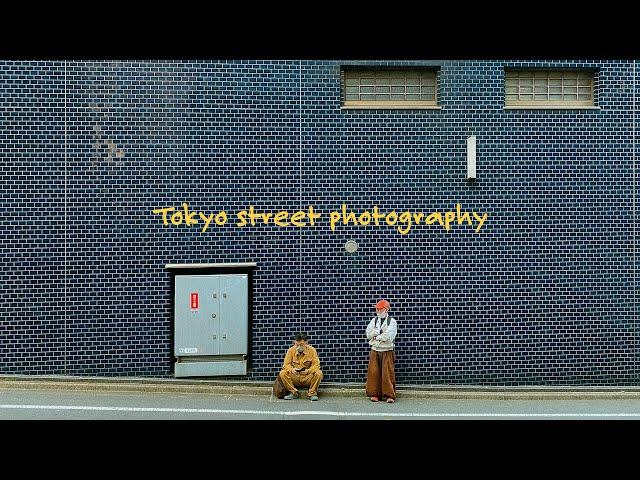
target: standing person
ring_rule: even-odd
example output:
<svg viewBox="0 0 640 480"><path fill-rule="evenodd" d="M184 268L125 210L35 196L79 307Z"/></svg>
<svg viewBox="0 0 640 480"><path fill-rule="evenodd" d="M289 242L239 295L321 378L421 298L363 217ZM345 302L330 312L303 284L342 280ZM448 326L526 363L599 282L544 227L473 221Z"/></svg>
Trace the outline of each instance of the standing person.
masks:
<svg viewBox="0 0 640 480"><path fill-rule="evenodd" d="M394 342L397 332L397 321L389 316L390 304L387 300L379 300L375 306L376 310L376 316L369 323L366 330L366 336L371 347L370 357L368 367L366 385L366 394L372 402L377 402L382 399L389 403L394 403L396 399L395 364Z"/></svg>
<svg viewBox="0 0 640 480"><path fill-rule="evenodd" d="M307 343L308 336L304 333L297 333L294 339L294 345L287 351L282 369L279 374L279 376L285 387L290 393L283 398L287 400L291 400L299 397L299 393L296 387L308 387L308 396L311 401L318 401L317 393L319 385L323 377L323 373L320 369L320 363L318 355L315 348Z"/></svg>

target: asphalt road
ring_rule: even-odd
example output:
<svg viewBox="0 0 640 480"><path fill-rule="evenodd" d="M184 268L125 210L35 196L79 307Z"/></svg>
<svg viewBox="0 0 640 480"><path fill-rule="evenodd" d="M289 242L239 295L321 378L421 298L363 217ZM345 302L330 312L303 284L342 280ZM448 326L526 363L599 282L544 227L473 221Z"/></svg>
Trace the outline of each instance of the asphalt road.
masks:
<svg viewBox="0 0 640 480"><path fill-rule="evenodd" d="M217 420L290 420L298 419L313 420L330 419L334 420L447 419L524 419L528 420L569 419L587 420L640 419L640 400L456 400L400 398L396 404L373 403L364 398L321 396L319 402L311 402L305 398L290 401L280 400L267 396L239 395L217 395L177 393L141 393L19 389L0 389L0 420L64 419L115 420L131 419L176 420L202 419Z"/></svg>

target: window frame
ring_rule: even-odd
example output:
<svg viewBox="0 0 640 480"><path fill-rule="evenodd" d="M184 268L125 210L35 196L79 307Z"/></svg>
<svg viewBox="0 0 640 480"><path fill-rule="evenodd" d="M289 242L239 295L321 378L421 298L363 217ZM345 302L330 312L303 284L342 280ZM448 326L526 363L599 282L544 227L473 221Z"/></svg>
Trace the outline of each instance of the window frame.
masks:
<svg viewBox="0 0 640 480"><path fill-rule="evenodd" d="M599 109L597 102L597 93L596 88L598 81L597 76L599 72L595 69L573 68L513 68L505 67L504 72L503 91L504 109ZM579 79L580 75L588 75L590 79L590 100L580 100L576 99L566 100L535 100L535 84L536 74L546 73L547 89L546 95L549 96L549 86L550 74L558 74L571 73L576 75L576 94L579 95L579 90L580 86ZM532 82L531 100L508 100L508 95L513 95L507 93L507 82L509 73L518 73L518 79L521 73L531 74ZM564 96L564 85L562 85L560 95Z"/></svg>
<svg viewBox="0 0 640 480"><path fill-rule="evenodd" d="M413 110L418 109L439 109L443 108L439 104L439 67L405 66L398 67L360 66L341 66L340 73L340 107L345 110L354 109L378 110L395 109ZM433 73L434 83L434 100L346 100L346 79L348 72L400 72L428 72ZM407 95L406 90L404 95Z"/></svg>

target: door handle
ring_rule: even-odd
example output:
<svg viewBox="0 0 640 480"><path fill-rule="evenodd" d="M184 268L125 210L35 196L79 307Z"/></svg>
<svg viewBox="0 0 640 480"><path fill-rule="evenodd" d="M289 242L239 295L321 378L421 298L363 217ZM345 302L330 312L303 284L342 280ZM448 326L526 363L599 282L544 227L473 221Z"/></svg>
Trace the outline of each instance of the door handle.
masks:
<svg viewBox="0 0 640 480"><path fill-rule="evenodd" d="M214 320L216 318L216 314L215 313L211 315Z"/></svg>
<svg viewBox="0 0 640 480"><path fill-rule="evenodd" d="M214 299L217 299L217 293L214 293L213 296Z"/></svg>
<svg viewBox="0 0 640 480"><path fill-rule="evenodd" d="M222 337L223 339L227 339L227 334L223 334Z"/></svg>
<svg viewBox="0 0 640 480"><path fill-rule="evenodd" d="M217 335L215 333L212 337L213 339L217 339Z"/></svg>
<svg viewBox="0 0 640 480"><path fill-rule="evenodd" d="M227 293L223 293L223 298L227 298Z"/></svg>

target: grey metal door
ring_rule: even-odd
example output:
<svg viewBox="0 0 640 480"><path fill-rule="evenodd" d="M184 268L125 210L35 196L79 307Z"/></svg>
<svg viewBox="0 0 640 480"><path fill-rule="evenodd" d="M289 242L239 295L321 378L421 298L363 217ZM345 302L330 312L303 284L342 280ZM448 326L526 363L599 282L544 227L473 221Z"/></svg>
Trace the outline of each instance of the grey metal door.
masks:
<svg viewBox="0 0 640 480"><path fill-rule="evenodd" d="M216 355L220 353L220 276L204 276L178 275L175 278L175 333L174 352L175 356Z"/></svg>
<svg viewBox="0 0 640 480"><path fill-rule="evenodd" d="M221 281L221 305L220 354L224 355L239 354L247 354L248 348L248 276L244 274L240 275L224 275L220 277Z"/></svg>

